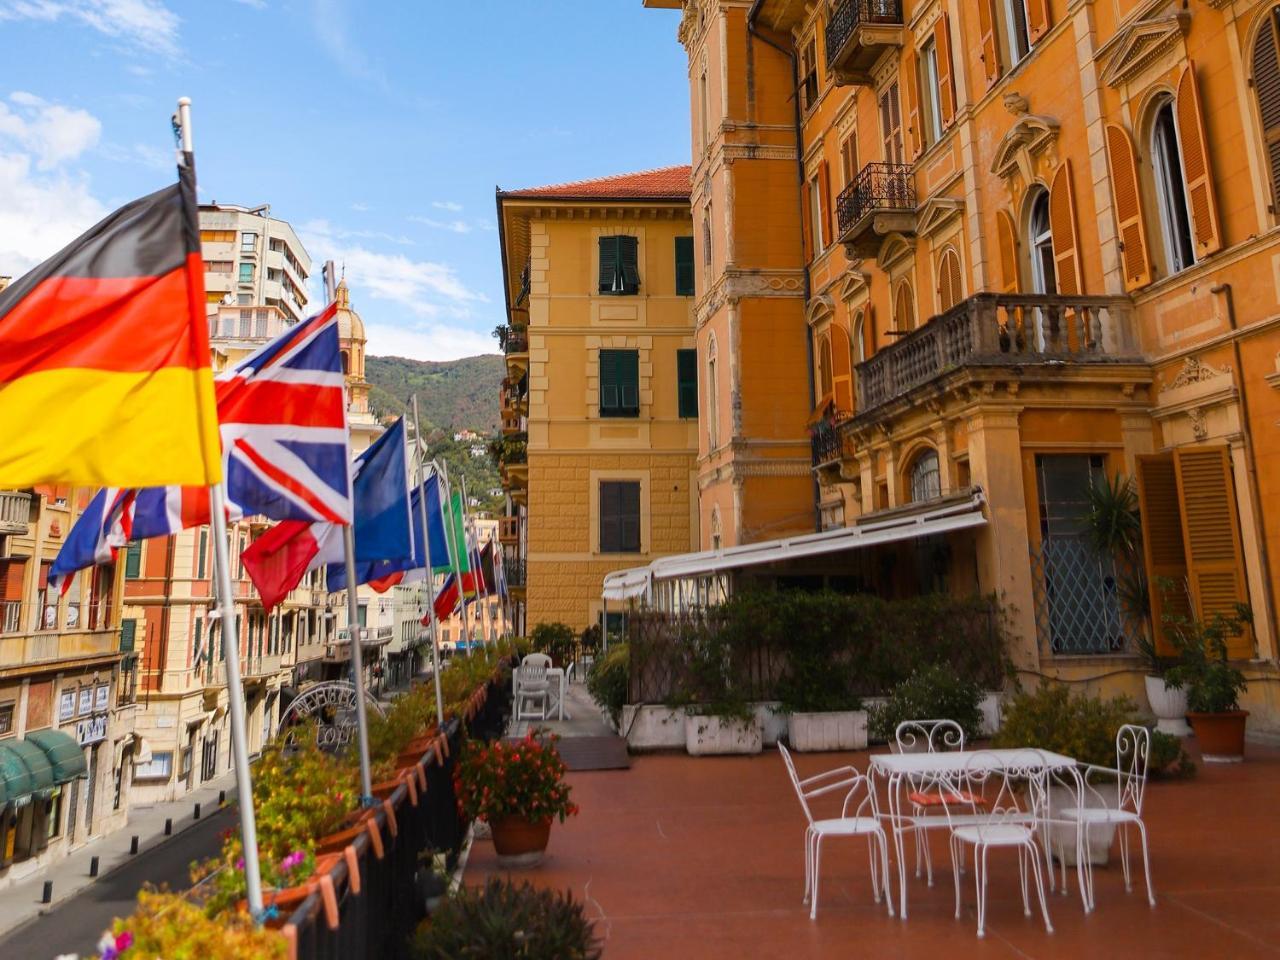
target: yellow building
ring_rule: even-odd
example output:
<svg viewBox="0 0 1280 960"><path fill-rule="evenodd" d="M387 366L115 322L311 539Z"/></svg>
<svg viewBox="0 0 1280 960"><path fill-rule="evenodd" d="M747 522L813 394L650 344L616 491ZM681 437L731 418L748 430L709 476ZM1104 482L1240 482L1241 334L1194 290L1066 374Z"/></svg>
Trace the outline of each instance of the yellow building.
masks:
<svg viewBox="0 0 1280 960"><path fill-rule="evenodd" d="M507 574L523 609L515 627L525 631L541 622L561 621L578 630L600 620L600 583L606 573L697 546L699 525L696 511L698 398L695 367L693 245L689 203L689 168L684 166L526 190L499 191L497 201L509 319L505 343L509 377L503 389L504 431L503 477L513 511L500 532L508 553Z"/></svg>
<svg viewBox="0 0 1280 960"><path fill-rule="evenodd" d="M1256 623L1230 650L1255 678L1246 698L1254 729L1280 726L1276 690L1275 553L1280 547L1280 517L1275 516L1280 450L1280 292L1277 282L1280 110L1280 6L1247 0L1072 2L1065 0L645 0L647 6L681 9L679 36L690 57L695 232L709 248L698 261L750 254L781 297L790 284L809 337L809 359L798 368L812 384L800 415L779 390L780 437L809 425L818 527L836 530L965 501L982 504L974 527L917 543L814 561L805 572L891 593L941 587L998 593L1011 611L1020 669L1126 688L1141 699L1141 669L1110 564L1088 553L1080 535L1089 484L1117 474L1135 478L1143 506L1146 572L1186 583L1202 617L1246 600ZM756 506L744 485L742 511L792 512L794 499L779 488L760 494L777 502ZM720 310L714 282L699 287L698 318ZM775 344L790 320L755 335L783 363ZM700 337L700 369L706 377L709 347ZM703 509L724 507L705 487ZM752 352L744 323L739 351Z"/></svg>

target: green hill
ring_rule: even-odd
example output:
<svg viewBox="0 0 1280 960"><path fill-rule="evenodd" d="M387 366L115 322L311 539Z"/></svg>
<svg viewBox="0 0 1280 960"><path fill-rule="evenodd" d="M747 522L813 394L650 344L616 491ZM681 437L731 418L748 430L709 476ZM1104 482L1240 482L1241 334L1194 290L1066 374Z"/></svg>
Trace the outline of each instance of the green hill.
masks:
<svg viewBox="0 0 1280 960"><path fill-rule="evenodd" d="M371 385L371 404L376 413L397 415L409 411L412 395L417 394L424 420L450 433L469 428L488 436L497 432L500 422L498 390L505 373L505 360L500 354L478 356L443 362L419 361L398 357L366 357L366 377Z"/></svg>

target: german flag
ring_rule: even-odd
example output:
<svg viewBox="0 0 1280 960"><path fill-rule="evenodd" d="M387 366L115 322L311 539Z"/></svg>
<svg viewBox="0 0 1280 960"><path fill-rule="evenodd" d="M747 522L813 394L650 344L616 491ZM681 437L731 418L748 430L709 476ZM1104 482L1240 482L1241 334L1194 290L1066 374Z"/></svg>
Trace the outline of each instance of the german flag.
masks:
<svg viewBox="0 0 1280 960"><path fill-rule="evenodd" d="M210 361L193 167L189 157L179 168L179 182L117 210L63 250L0 293L0 489L51 483L112 487L207 486L221 480L220 442Z"/></svg>

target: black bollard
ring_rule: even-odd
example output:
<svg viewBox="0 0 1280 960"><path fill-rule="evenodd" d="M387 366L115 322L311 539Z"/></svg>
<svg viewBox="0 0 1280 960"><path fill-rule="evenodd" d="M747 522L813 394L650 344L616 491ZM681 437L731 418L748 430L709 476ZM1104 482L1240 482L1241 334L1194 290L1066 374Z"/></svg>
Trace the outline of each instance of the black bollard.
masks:
<svg viewBox="0 0 1280 960"><path fill-rule="evenodd" d="M136 855L139 851L139 839L138 835L132 835L131 840L130 855Z"/></svg>
<svg viewBox="0 0 1280 960"><path fill-rule="evenodd" d="M99 873L99 857L95 855L91 859L89 871L89 877L97 877Z"/></svg>
<svg viewBox="0 0 1280 960"><path fill-rule="evenodd" d="M226 790L220 790L218 797L218 803L219 807L224 806L226 801Z"/></svg>
<svg viewBox="0 0 1280 960"><path fill-rule="evenodd" d="M195 803L194 806L193 820L199 820L201 815L201 803Z"/></svg>
<svg viewBox="0 0 1280 960"><path fill-rule="evenodd" d="M42 898L41 902L46 904L51 903L53 890L53 881L45 881L43 885Z"/></svg>
<svg viewBox="0 0 1280 960"><path fill-rule="evenodd" d="M166 818L165 823L164 829L164 833L167 837L172 834L172 818Z"/></svg>

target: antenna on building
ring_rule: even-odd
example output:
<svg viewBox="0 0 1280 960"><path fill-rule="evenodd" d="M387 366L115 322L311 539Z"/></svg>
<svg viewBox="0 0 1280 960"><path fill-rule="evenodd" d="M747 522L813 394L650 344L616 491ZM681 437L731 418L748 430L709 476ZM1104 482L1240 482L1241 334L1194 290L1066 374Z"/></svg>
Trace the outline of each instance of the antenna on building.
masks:
<svg viewBox="0 0 1280 960"><path fill-rule="evenodd" d="M333 299L333 292L336 288L337 284L334 279L335 269L334 260L327 260L322 267L322 277L324 289L329 300Z"/></svg>

